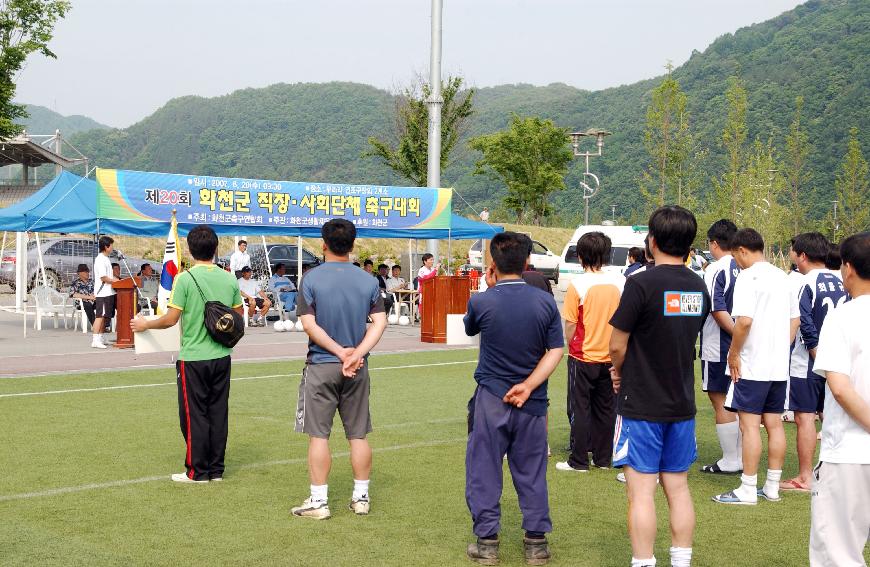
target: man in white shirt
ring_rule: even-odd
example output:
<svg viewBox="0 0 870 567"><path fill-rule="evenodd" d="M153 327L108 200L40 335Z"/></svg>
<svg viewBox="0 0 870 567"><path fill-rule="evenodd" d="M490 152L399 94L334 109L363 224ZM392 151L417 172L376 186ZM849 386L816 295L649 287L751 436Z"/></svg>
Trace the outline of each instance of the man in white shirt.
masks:
<svg viewBox="0 0 870 567"><path fill-rule="evenodd" d="M248 244L246 240L239 240L237 251L233 252L230 258L230 271L235 274L236 278L238 279L242 278L242 269L246 266L250 266L251 264L250 255L246 252Z"/></svg>
<svg viewBox="0 0 870 567"><path fill-rule="evenodd" d="M115 291L112 287L112 283L119 280L113 274L112 261L108 258L112 251L114 239L107 236L101 236L98 243L99 253L94 262L95 300L95 320L93 326L92 348L107 349L105 342L102 336L107 320L111 320L115 314Z"/></svg>
<svg viewBox="0 0 870 567"><path fill-rule="evenodd" d="M294 311L296 307L297 290L291 279L286 276L286 267L284 263L279 263L275 266L273 274L268 283L267 289L277 295L281 302L285 311Z"/></svg>
<svg viewBox="0 0 870 567"><path fill-rule="evenodd" d="M852 299L829 313L820 335L813 371L826 378L824 416L819 462L813 474L811 509L810 564L815 567L865 566L863 552L870 533L870 418L870 334L867 329L867 322L870 318L870 231L845 238L840 247L842 281Z"/></svg>
<svg viewBox="0 0 870 567"><path fill-rule="evenodd" d="M483 222L488 222L490 215L489 211L487 207L484 207L479 216L480 216L480 220Z"/></svg>
<svg viewBox="0 0 870 567"><path fill-rule="evenodd" d="M764 255L764 243L760 234L752 228L738 230L731 241L731 252L741 270L734 288L732 315L735 319L731 345L727 355L728 368L732 381L725 402L726 409L737 412L742 436L742 452L743 470L740 487L713 497L714 501L725 504L756 505L759 496L771 501L780 501L779 488L786 447L786 439L781 417L784 408L789 374L788 355L795 330L791 320L797 317L797 306L792 300L785 273L767 262ZM768 469L764 488L757 489L757 474L762 450L760 428L762 420L768 434Z"/></svg>
<svg viewBox="0 0 870 567"><path fill-rule="evenodd" d="M261 290L257 281L252 279L252 269L248 266L243 266L240 271L243 276L237 280L243 300L248 305L248 313L251 318L251 326L265 326L265 317L271 306L271 302L266 295L263 290Z"/></svg>
<svg viewBox="0 0 870 567"><path fill-rule="evenodd" d="M707 393L713 407L717 435L723 456L716 462L701 466L701 471L713 474L735 474L742 472L740 430L736 414L724 408L725 397L732 382L726 371L727 363L726 357L730 346L734 323L731 313L733 307L734 287L740 269L731 254L731 241L737 230L736 224L726 219L722 219L712 224L707 233L710 252L715 260L704 273L704 279L712 301L712 310L705 321L701 336L702 390Z"/></svg>

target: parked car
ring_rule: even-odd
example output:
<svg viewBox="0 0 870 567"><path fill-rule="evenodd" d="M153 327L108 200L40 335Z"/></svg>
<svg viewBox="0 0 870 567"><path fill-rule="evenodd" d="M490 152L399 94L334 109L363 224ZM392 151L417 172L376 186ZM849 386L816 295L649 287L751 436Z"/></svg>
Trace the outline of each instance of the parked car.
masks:
<svg viewBox="0 0 870 567"><path fill-rule="evenodd" d="M532 239L532 251L529 262L538 271L557 284L559 280L559 264L560 258L552 252L544 245L538 241ZM482 267L482 240L476 240L469 249L468 264L477 267Z"/></svg>
<svg viewBox="0 0 870 567"><path fill-rule="evenodd" d="M98 247L94 240L86 238L51 238L41 240L40 245L42 252L46 280L49 286L55 289L64 290L76 279L78 265L84 263L92 270ZM111 261L120 263L123 277L129 276L124 261L134 276L138 271L143 263L150 263L154 269L155 275L159 277L162 267L162 262L139 258L125 257L125 261L118 260L122 254L120 250L114 248L110 256ZM37 248L35 240L28 243L27 262L27 273L28 291L42 282ZM0 282L15 288L16 276L15 272L17 255L15 249L3 251L2 265L0 265Z"/></svg>
<svg viewBox="0 0 870 567"><path fill-rule="evenodd" d="M268 252L269 264L273 272L277 263L283 263L286 267L288 277L296 284L297 278L297 254L298 248L296 244L288 243L266 243L266 248ZM269 278L262 244L249 242L247 251L251 258L251 267L253 271L253 277L257 279ZM303 268L317 266L323 262L314 253L303 247L302 252L302 260ZM218 264L228 270L231 253L218 258Z"/></svg>

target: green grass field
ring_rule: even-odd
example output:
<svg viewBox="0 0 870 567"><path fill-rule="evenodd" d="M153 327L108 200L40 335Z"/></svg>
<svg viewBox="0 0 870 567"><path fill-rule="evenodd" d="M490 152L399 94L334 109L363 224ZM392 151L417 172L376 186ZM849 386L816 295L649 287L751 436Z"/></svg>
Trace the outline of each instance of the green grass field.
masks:
<svg viewBox="0 0 870 567"><path fill-rule="evenodd" d="M183 445L178 423L173 369L8 379L0 381L0 563L10 565L465 565L464 548L472 538L464 494L465 407L474 387L472 375L476 350L372 356L372 409L375 431L370 439L375 449L371 516L357 518L345 508L353 482L339 423L331 444L336 455L330 482L332 520L320 522L290 517L289 509L307 496L306 437L292 432L301 361L236 364L231 392L230 434L225 482L202 485L178 485L168 480L169 473L182 471ZM557 473L552 466L563 457L568 435L565 415L565 363L551 379L550 442L554 452L549 469L553 565L625 565L629 563L624 486L614 481L614 471L595 470L586 475ZM689 476L698 516L694 565L800 565L808 563L809 495L787 493L781 503L762 502L756 507L725 507L712 503L709 496L737 486L735 477L713 477L694 472ZM519 512L512 486L507 478L503 502L502 565L523 565ZM718 451L709 405L699 395L698 438L700 462L709 462ZM660 564L667 564L669 538L664 500L660 499L660 529L656 549ZM792 445L784 475L794 474L796 466ZM786 427L791 445L794 428ZM32 393L80 390L42 395Z"/></svg>

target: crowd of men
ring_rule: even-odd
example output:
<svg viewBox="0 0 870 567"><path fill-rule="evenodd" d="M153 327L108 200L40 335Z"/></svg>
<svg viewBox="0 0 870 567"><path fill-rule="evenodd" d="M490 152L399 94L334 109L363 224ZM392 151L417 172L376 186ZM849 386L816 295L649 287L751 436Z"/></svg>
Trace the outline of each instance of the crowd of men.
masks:
<svg viewBox="0 0 870 567"><path fill-rule="evenodd" d="M697 459L694 362L701 358L702 384L712 403L722 458L700 467L703 473L740 475L740 486L711 498L722 505L756 505L760 499L779 502L781 491L812 491L810 564L825 566L863 565L863 550L870 532L870 366L870 233L852 235L835 247L817 232L796 235L789 250L797 275L789 274L768 262L760 233L722 219L708 228L707 238L713 259L701 278L686 266L699 227L687 209L668 205L651 214L643 266L626 277L607 268L611 244L606 234L592 232L581 237L576 247L585 272L571 283L560 314L553 295L524 279L532 244L527 236L507 231L492 238L485 291L470 298L464 321L467 335L481 335L475 392L468 406L468 441L466 451L466 499L476 540L465 550L471 561L490 566L499 561L503 460L507 461L522 511L525 563L542 566L551 558L547 534L552 530L547 485L547 382L568 347L568 415L571 427L569 458L554 465L559 472L583 474L592 466L621 468L629 504L628 527L633 567L655 566L656 490L662 486L670 510L671 566L691 565L695 520L687 473ZM391 286L387 266L357 268L349 262L356 232L353 223L335 218L322 228L324 263L306 274L292 292L277 272L274 287L279 294L292 293L310 344L299 390L295 429L308 436L309 496L290 513L301 518L329 519L328 479L332 458L328 442L337 411L349 444L354 481L348 507L355 515L369 514L371 466L368 355L386 329L385 291ZM185 471L171 477L182 484L223 480L231 350L211 340L203 315L207 296L241 313L243 301L258 298L240 289L248 273L242 265L237 279L212 264L218 240L212 229L200 225L187 238L195 264L176 278L166 315L156 319L135 318L130 324L135 332L174 325L184 315L181 352L177 364L180 424L186 444ZM797 424L798 476L781 479L787 444L781 416L789 408ZM759 487L762 423L768 438L767 472ZM813 467L817 415L824 415L819 462ZM431 257L425 275L435 271Z"/></svg>

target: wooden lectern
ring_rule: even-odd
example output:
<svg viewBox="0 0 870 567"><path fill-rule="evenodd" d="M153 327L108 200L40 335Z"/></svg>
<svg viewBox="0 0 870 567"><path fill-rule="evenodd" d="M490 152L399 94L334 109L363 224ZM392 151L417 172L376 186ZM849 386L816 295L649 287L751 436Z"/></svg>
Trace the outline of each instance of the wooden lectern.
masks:
<svg viewBox="0 0 870 567"><path fill-rule="evenodd" d="M467 304L470 297L470 278L466 276L437 276L419 283L422 295L421 342L440 343L446 343L447 333L447 314L464 314L467 309Z"/></svg>
<svg viewBox="0 0 870 567"><path fill-rule="evenodd" d="M133 276L112 283L112 287L116 293L115 299L116 317L115 321L116 327L116 339L115 348L131 348L134 346L133 333L130 327L130 322L134 315L138 299L136 287L141 285L141 278Z"/></svg>

